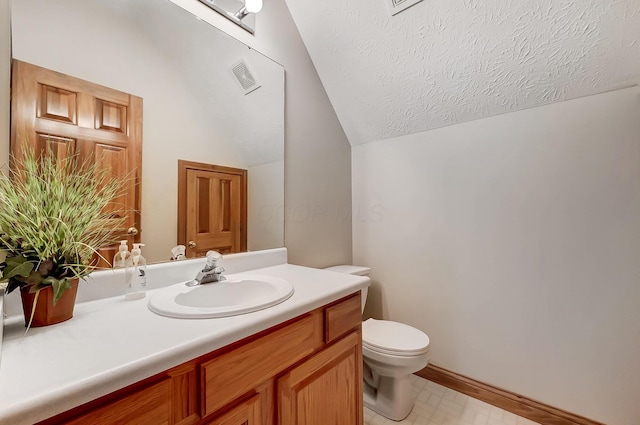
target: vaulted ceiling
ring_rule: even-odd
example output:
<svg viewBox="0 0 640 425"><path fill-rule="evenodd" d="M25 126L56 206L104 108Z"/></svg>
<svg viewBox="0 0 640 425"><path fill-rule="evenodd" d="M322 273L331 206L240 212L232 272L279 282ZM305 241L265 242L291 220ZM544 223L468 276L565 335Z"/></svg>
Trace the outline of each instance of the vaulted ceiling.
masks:
<svg viewBox="0 0 640 425"><path fill-rule="evenodd" d="M424 0L392 17L385 3L394 0L286 0L288 6L350 142L354 145L423 131L485 117L612 90L640 83L640 0Z"/></svg>

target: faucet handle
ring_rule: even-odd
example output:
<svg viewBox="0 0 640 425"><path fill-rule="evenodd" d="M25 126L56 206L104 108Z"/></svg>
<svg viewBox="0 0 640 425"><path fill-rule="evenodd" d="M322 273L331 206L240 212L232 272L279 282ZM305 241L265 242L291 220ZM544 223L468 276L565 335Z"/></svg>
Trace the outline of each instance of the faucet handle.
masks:
<svg viewBox="0 0 640 425"><path fill-rule="evenodd" d="M222 260L222 256L219 252L211 250L206 253L207 267L208 268L213 268L218 267L219 262L223 261Z"/></svg>

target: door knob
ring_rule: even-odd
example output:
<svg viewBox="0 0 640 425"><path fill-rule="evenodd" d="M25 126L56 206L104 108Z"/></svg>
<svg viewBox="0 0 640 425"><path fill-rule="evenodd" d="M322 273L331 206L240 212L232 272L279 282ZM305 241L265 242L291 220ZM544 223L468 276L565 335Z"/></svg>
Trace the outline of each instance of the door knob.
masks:
<svg viewBox="0 0 640 425"><path fill-rule="evenodd" d="M195 243L197 242L191 241L188 242L188 247L194 249L192 248L196 248L197 244Z"/></svg>
<svg viewBox="0 0 640 425"><path fill-rule="evenodd" d="M138 229L135 227L131 227L127 230L127 234L130 235L134 236L138 234Z"/></svg>

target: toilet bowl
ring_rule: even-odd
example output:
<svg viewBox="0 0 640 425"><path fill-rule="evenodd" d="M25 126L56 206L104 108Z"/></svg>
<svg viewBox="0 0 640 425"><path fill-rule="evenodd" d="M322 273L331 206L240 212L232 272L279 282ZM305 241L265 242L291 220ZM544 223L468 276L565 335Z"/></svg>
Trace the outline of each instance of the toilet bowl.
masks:
<svg viewBox="0 0 640 425"><path fill-rule="evenodd" d="M407 417L411 411L415 400L412 392L410 378L411 374L425 367L428 363L429 338L425 333L408 325L392 321L369 319L362 323L363 355L364 405L379 414L393 420L400 421ZM364 267L342 265L331 267L325 270L337 272L368 276L370 268ZM362 293L362 308L364 311L368 288L363 288Z"/></svg>

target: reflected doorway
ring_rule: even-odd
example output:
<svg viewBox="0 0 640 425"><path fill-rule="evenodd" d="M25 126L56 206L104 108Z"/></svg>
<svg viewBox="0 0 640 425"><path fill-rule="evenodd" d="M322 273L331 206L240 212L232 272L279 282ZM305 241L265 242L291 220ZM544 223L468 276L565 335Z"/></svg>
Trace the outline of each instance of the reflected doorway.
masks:
<svg viewBox="0 0 640 425"><path fill-rule="evenodd" d="M204 257L207 251L212 250L225 254L247 251L247 170L210 164L178 160L178 232L177 239L179 244L185 245L187 257Z"/></svg>

